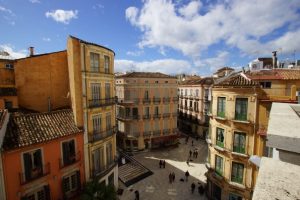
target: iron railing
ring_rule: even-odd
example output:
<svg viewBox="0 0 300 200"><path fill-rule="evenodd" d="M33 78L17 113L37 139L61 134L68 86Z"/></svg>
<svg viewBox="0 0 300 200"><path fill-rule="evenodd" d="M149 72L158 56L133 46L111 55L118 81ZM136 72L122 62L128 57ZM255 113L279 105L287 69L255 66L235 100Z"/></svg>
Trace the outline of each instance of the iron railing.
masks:
<svg viewBox="0 0 300 200"><path fill-rule="evenodd" d="M92 99L88 101L88 106L89 108L93 108L105 106L112 105L116 103L117 102L117 98L115 97L111 98L99 99Z"/></svg>
<svg viewBox="0 0 300 200"><path fill-rule="evenodd" d="M81 156L80 152L76 152L78 153L75 153L75 155L72 155L66 158L60 158L59 161L59 167L60 169L65 167L76 163L80 161L81 157Z"/></svg>
<svg viewBox="0 0 300 200"><path fill-rule="evenodd" d="M47 175L50 174L50 163L48 163L39 167L37 167L33 169L26 169L25 167L25 170L29 170L23 173L19 173L20 183L22 185L23 185L38 179Z"/></svg>

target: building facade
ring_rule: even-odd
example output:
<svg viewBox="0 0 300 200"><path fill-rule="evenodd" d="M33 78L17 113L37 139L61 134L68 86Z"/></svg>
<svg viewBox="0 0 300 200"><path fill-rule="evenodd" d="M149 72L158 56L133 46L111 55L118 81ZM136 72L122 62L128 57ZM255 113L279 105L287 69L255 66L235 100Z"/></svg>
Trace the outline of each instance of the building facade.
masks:
<svg viewBox="0 0 300 200"><path fill-rule="evenodd" d="M14 69L15 61L7 52L1 51L0 52L0 109L14 109L18 108L18 101L15 83Z"/></svg>
<svg viewBox="0 0 300 200"><path fill-rule="evenodd" d="M208 185L208 196L213 199L251 199L258 172L258 168L249 161L250 156L255 155L260 157L266 154L266 132L268 125L269 113L271 108L272 102L296 102L296 91L299 86L300 75L298 71L292 70L274 69L257 72L234 73L224 78L218 80L213 87L212 98L212 113L210 121L210 133L207 141L209 144L209 153L207 166L209 170L207 173Z"/></svg>
<svg viewBox="0 0 300 200"><path fill-rule="evenodd" d="M70 36L68 39L67 49L68 65L70 88L70 96L76 124L79 127L83 127L84 131L84 142L85 172L86 180L97 179L100 183L118 185L118 171L116 159L115 108L114 73L114 57L115 53L111 50L105 47Z"/></svg>
<svg viewBox="0 0 300 200"><path fill-rule="evenodd" d="M196 79L184 81L179 84L178 97L179 95L179 107L178 122L178 126L179 130L188 134L205 139L208 132L209 122L209 117L208 115L210 111L211 101L211 89L213 82L213 78L208 77L201 79Z"/></svg>
<svg viewBox="0 0 300 200"><path fill-rule="evenodd" d="M74 122L73 114L71 110L62 110L46 113L24 114L12 114L7 125L7 130L5 134L2 151L2 158L5 187L6 199L13 200L62 199L69 199L77 195L80 191L85 179L84 174L83 147L83 134L82 130L78 129Z"/></svg>
<svg viewBox="0 0 300 200"><path fill-rule="evenodd" d="M118 129L118 141L120 146L126 150L132 151L135 150L141 150L149 148L153 148L166 145L171 145L177 142L177 107L178 103L177 92L177 78L160 73L132 72L116 77L116 91L118 99L117 111Z"/></svg>

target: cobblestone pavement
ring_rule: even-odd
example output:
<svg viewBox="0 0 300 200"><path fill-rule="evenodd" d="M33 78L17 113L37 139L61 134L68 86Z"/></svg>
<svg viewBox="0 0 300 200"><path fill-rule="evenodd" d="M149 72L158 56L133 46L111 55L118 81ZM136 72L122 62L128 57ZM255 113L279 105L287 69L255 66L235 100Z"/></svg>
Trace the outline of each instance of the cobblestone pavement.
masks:
<svg viewBox="0 0 300 200"><path fill-rule="evenodd" d="M135 200L134 190L138 190L140 194L140 200L183 200L206 199L205 195L200 195L197 188L199 183L206 184L206 178L204 174L207 170L205 166L205 162L207 155L207 144L201 140L197 141L193 139L195 145L191 145L192 138L190 138L188 144L185 144L185 139L181 137L179 146L175 148L164 149L148 151L149 152L141 152L134 155L134 158L144 165L146 167L151 170L154 174L126 188L120 181L118 186L124 190L123 194L119 196L120 200ZM199 153L197 158L190 158L194 161L190 161L189 166L186 163L190 150L194 150L196 147ZM169 182L169 172L175 172L175 182L171 184ZM166 169L159 168L159 160L162 159L166 161ZM183 182L178 179L185 178L184 174L188 170L190 174L189 180ZM193 181L197 185L194 194L191 193L191 185Z"/></svg>

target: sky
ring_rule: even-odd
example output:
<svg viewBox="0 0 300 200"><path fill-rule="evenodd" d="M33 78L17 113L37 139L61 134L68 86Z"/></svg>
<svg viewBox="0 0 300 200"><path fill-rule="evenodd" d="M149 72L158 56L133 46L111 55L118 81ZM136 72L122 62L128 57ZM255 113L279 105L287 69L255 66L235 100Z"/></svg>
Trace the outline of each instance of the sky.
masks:
<svg viewBox="0 0 300 200"><path fill-rule="evenodd" d="M247 65L251 61L258 57L271 57L271 52L277 49L280 59L300 59L300 0L140 0L21 0L0 0L0 49L7 51L14 57L18 58L28 56L28 47L33 46L36 54L58 51L66 49L67 36L72 35L84 40L105 46L115 51L115 71L119 72L132 71L158 71L163 73L172 74L184 73L208 76L223 66L229 66L237 69Z"/></svg>

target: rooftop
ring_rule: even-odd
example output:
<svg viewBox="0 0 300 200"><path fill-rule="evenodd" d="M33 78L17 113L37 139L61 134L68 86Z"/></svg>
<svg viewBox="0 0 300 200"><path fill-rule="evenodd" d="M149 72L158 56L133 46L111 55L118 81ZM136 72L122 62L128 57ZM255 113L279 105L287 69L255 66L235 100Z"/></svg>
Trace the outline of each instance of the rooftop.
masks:
<svg viewBox="0 0 300 200"><path fill-rule="evenodd" d="M223 67L219 69L213 74L219 73L223 71L229 70L230 71L234 71L234 69L229 67Z"/></svg>
<svg viewBox="0 0 300 200"><path fill-rule="evenodd" d="M267 133L267 146L284 150L300 153L300 131L299 133L300 127L300 104L273 103L271 109L269 123Z"/></svg>
<svg viewBox="0 0 300 200"><path fill-rule="evenodd" d="M300 195L300 166L287 163L270 158L262 157L259 171L255 188L252 199L255 200L298 200Z"/></svg>
<svg viewBox="0 0 300 200"><path fill-rule="evenodd" d="M127 73L123 75L121 75L115 78L170 78L175 79L177 78L169 75L168 75L158 72L131 72Z"/></svg>
<svg viewBox="0 0 300 200"><path fill-rule="evenodd" d="M113 52L114 56L115 54L115 52L113 50L101 45L94 43L86 41L85 41L74 36L70 35L69 37L74 38L72 39L80 40L78 41L85 44L97 46L108 50L112 52Z"/></svg>
<svg viewBox="0 0 300 200"><path fill-rule="evenodd" d="M220 78L215 81L215 86L245 86L243 87L252 86L257 86L259 85L258 82L251 80L248 76L241 72L232 72L227 76Z"/></svg>
<svg viewBox="0 0 300 200"><path fill-rule="evenodd" d="M251 77L252 80L299 80L300 78L300 70L298 69L270 69L272 70L268 70L252 71L247 73L247 75Z"/></svg>
<svg viewBox="0 0 300 200"><path fill-rule="evenodd" d="M41 143L62 137L80 133L81 131L75 124L73 116L73 112L69 109L65 109L67 110L62 110L45 113L18 114L11 115L8 125L6 134L4 140L3 149L8 150L28 146L34 144Z"/></svg>

